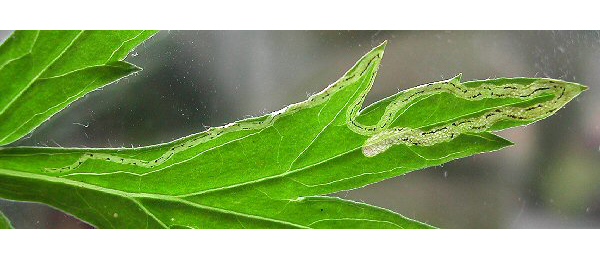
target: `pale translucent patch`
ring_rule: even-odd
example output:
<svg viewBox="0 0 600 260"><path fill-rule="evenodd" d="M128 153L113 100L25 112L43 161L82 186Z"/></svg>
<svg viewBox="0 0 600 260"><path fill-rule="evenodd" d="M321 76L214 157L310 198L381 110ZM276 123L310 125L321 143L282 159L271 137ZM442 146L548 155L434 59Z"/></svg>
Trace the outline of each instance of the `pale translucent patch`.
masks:
<svg viewBox="0 0 600 260"><path fill-rule="evenodd" d="M224 134L233 132L242 131L257 132L272 126L279 118L293 114L303 109L317 106L326 102L330 99L332 95L347 86L355 83L362 79L369 69L378 66L383 54L383 48L376 48L374 51L370 52L360 59L355 66L340 79L320 92L311 96L305 101L288 106L278 111L268 114L265 119L259 120L246 120L233 123L220 127L211 128L206 131L183 139L189 139L171 147L164 154L153 160L144 160L117 156L112 154L97 152L87 153L83 155L73 163L69 165L57 168L46 168L45 171L59 173L68 173L62 176L86 174L92 174L103 175L96 173L69 173L76 169L89 160L98 160L120 164L148 168L154 168L160 166L177 154L212 140ZM152 172L151 170L141 174L131 173L138 175L145 175Z"/></svg>
<svg viewBox="0 0 600 260"><path fill-rule="evenodd" d="M580 93L581 85L548 79L540 79L528 84L509 84L501 85L485 84L475 87L465 87L460 81L460 75L450 80L420 86L402 92L387 106L383 115L375 125L363 125L356 120L360 113L364 99L372 87L384 49L379 47L365 55L353 68L337 81L318 93L309 97L306 101L294 104L269 114L265 118L235 122L221 127L211 128L206 131L183 139L184 141L174 144L165 152L153 160L145 160L123 157L101 152L86 153L69 165L57 168L45 168L49 172L66 173L62 176L85 174L103 175L100 173L81 173L73 171L89 160L98 160L145 168L166 168L163 164L177 154L212 140L224 134L239 131L249 131L249 136L271 127L279 118L293 114L298 111L320 105L330 100L333 95L343 88L352 84L360 84L364 87L348 105L345 114L347 127L355 133L369 137L362 146L362 151L365 156L372 157L384 152L394 145L429 146L449 141L464 133L476 133L488 131L495 123L504 120L534 121L551 115ZM422 97L439 93L448 93L465 100L480 100L490 98L514 98L529 100L542 95L553 94L553 99L524 108L514 107L504 107L490 111L478 117L463 118L426 131L415 129L398 127L390 128L398 113L402 113L416 100ZM155 169L139 173L130 174L145 175L159 170ZM368 77L364 76L373 67L373 73ZM201 150L198 155L206 152Z"/></svg>
<svg viewBox="0 0 600 260"><path fill-rule="evenodd" d="M392 102L387 106L385 111L378 123L372 126L365 126L356 121L358 114L358 109L349 109L347 125L351 130L358 134L369 136L362 148L363 154L368 157L372 157L384 152L394 145L421 146L429 146L444 142L448 142L463 133L475 133L486 132L496 123L504 120L533 121L550 116L580 93L581 85L548 79L540 79L526 85L520 84L506 84L502 85L484 84L477 87L467 87L460 83L460 75L450 80L426 85L410 89L402 93ZM389 128L395 118L397 112L403 110L412 102L420 97L433 94L443 93L449 93L457 97L468 100L480 100L488 98L514 98L528 100L544 95L553 94L553 99L527 107L503 107L488 112L480 116L460 119L425 131L417 129L399 127Z"/></svg>

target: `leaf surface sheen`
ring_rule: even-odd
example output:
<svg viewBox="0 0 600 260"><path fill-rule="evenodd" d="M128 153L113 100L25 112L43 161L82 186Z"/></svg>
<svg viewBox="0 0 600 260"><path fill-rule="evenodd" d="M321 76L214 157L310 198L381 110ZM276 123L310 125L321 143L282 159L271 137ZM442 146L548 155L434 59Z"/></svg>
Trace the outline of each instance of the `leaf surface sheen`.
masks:
<svg viewBox="0 0 600 260"><path fill-rule="evenodd" d="M369 106L361 111L362 104L372 85L381 61L385 43L365 55L342 77L323 91L301 102L264 116L243 120L164 144L140 148L94 149L67 149L22 147L0 149L0 198L43 202L68 212L97 227L108 228L426 228L432 227L387 210L364 204L321 195L357 188L386 179L467 156L501 149L513 143L488 132L531 123L549 116L586 88L577 84L545 79L503 79L461 83L459 77L406 90Z"/></svg>

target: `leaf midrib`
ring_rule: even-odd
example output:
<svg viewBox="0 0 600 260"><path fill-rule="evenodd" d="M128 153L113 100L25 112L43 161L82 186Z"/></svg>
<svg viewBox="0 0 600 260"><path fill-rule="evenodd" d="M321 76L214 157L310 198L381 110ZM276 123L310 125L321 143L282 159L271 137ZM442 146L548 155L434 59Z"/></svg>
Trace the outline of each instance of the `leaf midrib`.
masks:
<svg viewBox="0 0 600 260"><path fill-rule="evenodd" d="M38 78L46 72L48 68L52 66L59 58L63 56L66 52L83 33L86 30L81 30L73 40L52 60L46 65L46 67L41 70L25 87L22 91L21 91L9 102L7 104L1 111L0 109L0 115L2 115L20 96L29 89ZM36 40L37 42L37 37L39 37L39 30L38 32L38 36L36 36ZM31 48L35 47L35 41Z"/></svg>
<svg viewBox="0 0 600 260"><path fill-rule="evenodd" d="M324 159L318 162L299 168L290 171L290 170L274 175L267 176L262 178L221 187L203 190L195 192L184 194L174 196L178 197L186 197L205 194L224 190L236 188L242 186L249 185L273 179L281 178L291 174L312 168L328 162L337 158L344 156L361 148L363 146L356 146L342 153ZM492 109L508 106L520 103L525 101L517 101L517 102L496 106L489 109L481 109L477 111L459 116L452 119L447 120L436 123L429 124L424 126L418 127L420 129L442 124L458 118L469 117L467 116L472 115L486 111ZM462 134L468 135L468 132ZM406 111L404 111L400 114L402 114ZM328 125L324 128L326 128L330 125ZM477 136L483 138L485 137Z"/></svg>
<svg viewBox="0 0 600 260"><path fill-rule="evenodd" d="M143 211L151 217L158 221L160 225L165 225L165 224L148 211L138 199L143 198L147 198L185 204L196 208L225 214L229 214L253 219L273 222L300 228L310 228L310 227L277 219L243 213L225 209L209 206L172 196L159 194L140 193L128 192L102 187L82 182L75 181L68 179L61 178L43 175L33 174L29 173L4 169L0 169L0 174L16 177L36 180L48 182L65 184L73 187L82 188L119 196L133 201Z"/></svg>
<svg viewBox="0 0 600 260"><path fill-rule="evenodd" d="M249 181L238 183L216 188L209 189L188 193L176 195L151 194L149 195L164 196L178 198L183 198L187 197L200 195L231 189L243 186L258 183L269 180L274 179L282 178L291 174L309 169L323 164L335 159L346 155L353 152L362 147L363 146L356 146L344 152L330 157L322 160L316 163L311 164L303 167L292 170L288 170L278 174L272 175L257 179ZM455 118L464 117L473 114L479 113L489 109L483 109L478 111L463 115ZM429 126L438 125L444 122L440 122L424 126L418 128L424 128ZM509 106L520 102L516 102L514 103L498 106L497 107ZM74 180L63 178L57 178L72 181ZM120 192L128 193L129 192L119 191Z"/></svg>

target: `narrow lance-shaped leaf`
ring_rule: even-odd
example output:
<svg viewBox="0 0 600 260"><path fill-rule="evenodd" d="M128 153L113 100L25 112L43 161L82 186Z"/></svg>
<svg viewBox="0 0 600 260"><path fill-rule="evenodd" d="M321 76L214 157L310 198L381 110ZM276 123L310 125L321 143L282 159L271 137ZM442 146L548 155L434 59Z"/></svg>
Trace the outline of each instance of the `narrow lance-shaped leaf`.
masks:
<svg viewBox="0 0 600 260"><path fill-rule="evenodd" d="M11 224L9 219L0 211L0 229L11 229L13 228Z"/></svg>
<svg viewBox="0 0 600 260"><path fill-rule="evenodd" d="M362 104L374 81L384 50L384 43L362 57L344 76L321 92L301 102L264 116L244 120L164 144L140 148L96 149L15 148L0 150L0 196L11 199L43 202L66 211L98 227L223 227L254 228L258 227L351 228L420 228L428 226L395 213L367 205L319 195L357 188L418 169L439 165L454 159L504 148L512 143L488 132L531 123L551 115L586 88L580 85L551 79L501 79L461 83L459 77L406 90L361 110Z"/></svg>
<svg viewBox="0 0 600 260"><path fill-rule="evenodd" d="M30 132L53 115L91 91L142 69L131 64L122 61L132 49L156 33L155 31L15 31L0 48L0 145L8 144L17 140Z"/></svg>

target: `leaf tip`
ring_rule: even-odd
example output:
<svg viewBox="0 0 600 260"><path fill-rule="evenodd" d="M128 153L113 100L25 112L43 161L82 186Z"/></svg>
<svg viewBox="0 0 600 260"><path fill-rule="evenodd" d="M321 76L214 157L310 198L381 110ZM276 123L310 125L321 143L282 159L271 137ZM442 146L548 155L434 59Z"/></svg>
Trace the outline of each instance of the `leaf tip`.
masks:
<svg viewBox="0 0 600 260"><path fill-rule="evenodd" d="M570 82L558 81L559 82L560 82L565 86L566 92L570 93L570 96L573 98L580 94L588 89L588 87L577 83ZM550 81L555 83L557 82L555 81Z"/></svg>
<svg viewBox="0 0 600 260"><path fill-rule="evenodd" d="M462 73L457 74L454 78L453 76L452 80L451 78L450 81L456 83L460 83L462 79Z"/></svg>
<svg viewBox="0 0 600 260"><path fill-rule="evenodd" d="M385 40L383 42L373 49L375 50L383 52L388 42L389 41Z"/></svg>

